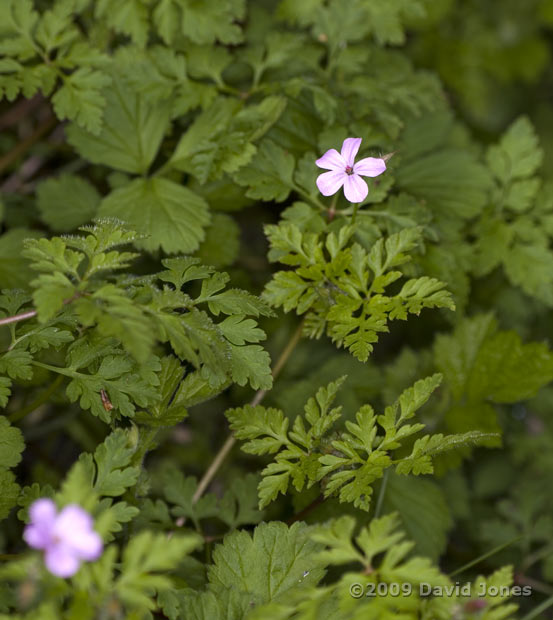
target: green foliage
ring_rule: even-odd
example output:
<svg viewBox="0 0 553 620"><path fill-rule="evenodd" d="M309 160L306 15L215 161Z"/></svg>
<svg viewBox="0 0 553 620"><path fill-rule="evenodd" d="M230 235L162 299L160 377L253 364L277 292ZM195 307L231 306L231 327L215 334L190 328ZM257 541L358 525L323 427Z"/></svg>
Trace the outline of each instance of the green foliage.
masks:
<svg viewBox="0 0 553 620"><path fill-rule="evenodd" d="M497 429L496 413L490 403L515 403L535 395L540 388L553 379L553 355L545 343L522 344L519 336L515 332L497 331L497 324L492 315L478 315L473 318L462 321L451 335L438 335L434 345L434 353L437 367L443 374L451 392L452 402L447 418L449 428L457 432L477 428L488 431Z"/></svg>
<svg viewBox="0 0 553 620"><path fill-rule="evenodd" d="M87 235L27 241L25 254L39 275L32 283L35 288L33 296L39 321L13 330L11 346L0 359L0 369L6 376L2 384L5 403L9 394L10 379L31 379L36 366L69 378L66 390L68 398L107 422L116 414L133 418L137 406L149 408L156 425L169 423L174 415L182 419L182 410L192 402L199 402L213 395L231 379L243 386L249 381L254 388L268 388L271 384L268 354L256 343L264 339L265 334L249 316L270 315L271 311L257 297L238 289L223 290L229 278L209 267L200 267L198 259L166 259L166 269L155 276L149 288L142 282L130 283L123 289L106 280L106 273L125 268L139 254L113 249L139 239L135 233L126 231L117 220L98 220L97 225L80 228ZM174 366L163 404L158 404L160 361L151 351L156 341L169 342L177 356L198 368L199 375L189 374L169 406L177 388L178 369ZM58 347L71 342L65 355L65 366L46 364L33 357L39 350ZM15 313L28 301L29 297L8 293L3 297L6 308ZM185 283L203 280L199 295L194 299L180 289ZM227 315L218 324L210 318L202 306L206 306L214 316Z"/></svg>
<svg viewBox="0 0 553 620"><path fill-rule="evenodd" d="M488 164L495 178L496 187L492 199L494 207L476 226L477 241L475 245L476 254L475 271L477 275L486 275L501 264L513 285L521 287L525 293L549 305L553 303L551 292L553 257L549 249L550 238L549 215L551 209L548 186L541 188L541 179L537 176L543 157L543 153L532 125L527 118L521 117L508 128L498 144L490 147L487 153Z"/></svg>
<svg viewBox="0 0 553 620"><path fill-rule="evenodd" d="M406 320L408 314L419 314L423 308L445 307L451 309L455 307L449 293L444 290L445 284L433 278L424 277L407 280L396 294L387 294L386 288L404 275L396 268L411 260L407 253L414 248L420 236L420 229L408 229L376 242L368 252L358 242L350 243L353 232L351 228L342 228L337 236L333 231L323 238L313 233L302 233L296 225L284 222L278 226L268 225L265 230L271 245L269 258L295 268L295 270L277 272L265 290L264 296L273 307L282 307L286 312L294 310L299 314L305 314L305 329L308 336L317 338L326 332L338 346L345 346L360 361L367 361L380 332L389 332L388 321L395 319Z"/></svg>
<svg viewBox="0 0 553 620"><path fill-rule="evenodd" d="M242 447L244 452L257 455L276 454L275 459L262 471L263 479L259 485L259 504L262 509L280 494L285 494L292 485L299 493L320 481L323 496L337 495L340 502L352 503L356 507L366 511L370 508L374 482L380 479L388 468L395 467L396 473L404 475L433 474L432 457L443 452L478 444L495 436L477 432L446 436L440 434L423 436L411 444L409 438L424 429L424 424L405 424L429 398L441 381L441 375L433 375L404 391L393 405L386 407L384 414L376 416L371 405L363 405L355 415L355 422L345 421L346 431L335 431L334 426L341 416L341 407L330 408L345 377L322 388L306 404L303 415L297 415L289 432L289 419L278 409L247 406L226 411L227 417L236 438L248 440ZM395 451L410 446L412 451L401 456Z"/></svg>
<svg viewBox="0 0 553 620"><path fill-rule="evenodd" d="M0 5L0 224L0 519L0 618L172 620L367 620L492 620L548 614L552 575L553 402L551 338L553 205L551 189L553 108L548 98L552 0L261 0L1 0ZM65 580L48 573L43 550L29 548L23 535L33 501L50 496L59 509L75 503L88 512L105 544L102 555ZM318 158L350 137L363 139L356 159L385 158L386 172L368 181L366 201L352 207L340 191L328 198L317 190ZM534 588L517 596L511 586Z"/></svg>
<svg viewBox="0 0 553 620"><path fill-rule="evenodd" d="M15 476L10 470L20 462L22 453L25 447L22 434L18 429L11 426L9 422L5 417L1 416L0 419L0 487L1 491L0 496L0 519L4 519L15 505L20 491L20 486L17 484Z"/></svg>

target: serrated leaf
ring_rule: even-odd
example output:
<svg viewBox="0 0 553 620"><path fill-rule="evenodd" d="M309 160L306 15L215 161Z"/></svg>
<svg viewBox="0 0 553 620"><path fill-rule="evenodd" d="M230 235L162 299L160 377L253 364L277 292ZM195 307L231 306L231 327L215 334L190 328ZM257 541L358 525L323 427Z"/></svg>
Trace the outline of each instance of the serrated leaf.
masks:
<svg viewBox="0 0 553 620"><path fill-rule="evenodd" d="M523 116L516 120L503 135L498 145L490 146L487 155L487 162L497 179L503 184L507 184L513 179L525 178L535 173L541 164L543 152L539 145L535 131L529 119Z"/></svg>
<svg viewBox="0 0 553 620"><path fill-rule="evenodd" d="M7 517L11 510L16 505L20 492L20 486L15 480L15 475L8 470L0 469L0 519Z"/></svg>
<svg viewBox="0 0 553 620"><path fill-rule="evenodd" d="M95 135L99 135L102 125L102 120L106 99L101 91L112 82L112 78L104 73L89 67L81 67L64 79L64 83L51 99L56 114L60 120L66 119L75 121L78 126L83 128Z"/></svg>
<svg viewBox="0 0 553 620"><path fill-rule="evenodd" d="M161 178L150 178L148 179L136 179L127 185L115 190L102 201L99 211L99 215L114 217L127 221L133 228L149 236L138 244L151 252L161 248L168 253L185 253L195 251L205 236L204 229L210 221L207 204L200 196L189 189L170 180Z"/></svg>
<svg viewBox="0 0 553 620"><path fill-rule="evenodd" d="M140 473L140 467L129 466L134 450L128 444L129 440L128 435L123 430L119 429L112 433L99 445L94 454L97 469L94 488L99 495L115 497L123 494L127 488L133 486L136 482Z"/></svg>
<svg viewBox="0 0 553 620"><path fill-rule="evenodd" d="M84 158L94 163L106 165L125 172L143 174L147 172L156 155L165 132L169 128L170 107L168 102L158 103L154 106L149 103L147 97L132 90L126 82L124 76L114 75L112 85L101 92L107 100L101 132L95 135L73 124L67 130L68 140Z"/></svg>
<svg viewBox="0 0 553 620"><path fill-rule="evenodd" d="M240 346L230 343L231 359L231 373L233 380L239 385L245 385L249 383L253 389L262 389L266 390L271 389L273 382L271 371L271 359L267 351L258 345L246 345Z"/></svg>
<svg viewBox="0 0 553 620"><path fill-rule="evenodd" d="M11 468L16 466L21 460L21 455L25 446L22 433L18 428L11 426L7 418L0 415L0 468Z"/></svg>
<svg viewBox="0 0 553 620"><path fill-rule="evenodd" d="M218 511L217 506L217 498L213 495L208 493L194 502L194 494L197 489L197 480L193 477L185 477L180 471L173 469L168 469L163 476L164 486L164 494L167 501L174 505L170 512L175 516L180 517L185 517L191 520L196 528L200 527L200 520L216 516Z"/></svg>
<svg viewBox="0 0 553 620"><path fill-rule="evenodd" d="M222 545L218 545L213 551L213 564L209 570L209 581L217 590L229 587L248 593L257 604L266 602L285 596L287 591L297 586L306 587L317 584L324 574L323 569L314 565L313 557L321 546L309 539L310 530L305 524L295 523L290 527L280 522L261 523L255 529L252 536L246 531L235 532L226 536Z"/></svg>
<svg viewBox="0 0 553 620"><path fill-rule="evenodd" d="M168 538L163 533L155 534L149 531L145 531L140 533L132 539L123 552L121 568L121 574L114 584L114 589L120 599L130 606L142 609L155 609L155 604L151 597L152 590L162 591L170 589L173 585L169 575L163 574L175 568L183 557L202 545L202 538L196 534L178 535Z"/></svg>
<svg viewBox="0 0 553 620"><path fill-rule="evenodd" d="M239 185L247 187L246 195L251 198L269 201L273 200L280 202L285 200L294 186L293 180L294 162L294 157L270 140L264 140L261 144L254 160L232 176Z"/></svg>

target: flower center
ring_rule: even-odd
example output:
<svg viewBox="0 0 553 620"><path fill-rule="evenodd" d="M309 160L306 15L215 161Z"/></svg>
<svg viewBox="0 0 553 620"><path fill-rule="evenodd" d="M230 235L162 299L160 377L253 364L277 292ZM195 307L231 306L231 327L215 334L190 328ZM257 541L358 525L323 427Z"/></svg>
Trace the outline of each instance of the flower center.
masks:
<svg viewBox="0 0 553 620"><path fill-rule="evenodd" d="M352 175L353 173L353 167L349 166L346 166L345 172L349 175Z"/></svg>

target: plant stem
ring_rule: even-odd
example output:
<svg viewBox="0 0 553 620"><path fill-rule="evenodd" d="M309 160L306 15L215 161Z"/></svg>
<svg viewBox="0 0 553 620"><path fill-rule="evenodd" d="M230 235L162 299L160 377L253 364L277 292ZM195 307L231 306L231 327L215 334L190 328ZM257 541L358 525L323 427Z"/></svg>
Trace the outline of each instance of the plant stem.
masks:
<svg viewBox="0 0 553 620"><path fill-rule="evenodd" d="M503 550L503 549L520 540L524 537L523 536L519 536L496 547L490 551L482 555L452 572L447 576L451 578L465 571L475 565Z"/></svg>
<svg viewBox="0 0 553 620"><path fill-rule="evenodd" d="M37 310L32 310L27 312L7 317L0 319L0 326L9 324L13 323L30 318L34 318L37 314Z"/></svg>
<svg viewBox="0 0 553 620"><path fill-rule="evenodd" d="M0 326L9 324L35 317L37 314L37 310L31 310L26 312L11 316L0 319ZM76 292L73 296L63 301L63 305L68 305L80 297L87 294L80 292Z"/></svg>
<svg viewBox="0 0 553 620"><path fill-rule="evenodd" d="M226 457L233 447L236 441L232 433L226 440L200 481L192 500L195 504L203 494L211 482ZM282 369L301 338L303 327L303 319L293 334L291 338L279 357L273 369L272 374L273 380L276 380ZM267 393L267 390L258 390L250 403L251 406L256 406L261 403Z"/></svg>
<svg viewBox="0 0 553 620"><path fill-rule="evenodd" d="M374 517L375 519L379 517L381 512L384 498L388 481L389 473L390 469L386 469L383 476L376 505Z"/></svg>
<svg viewBox="0 0 553 620"><path fill-rule="evenodd" d="M27 151L49 131L55 126L58 121L52 114L27 138L18 143L13 149L0 158L0 173L6 168L8 167Z"/></svg>
<svg viewBox="0 0 553 620"><path fill-rule="evenodd" d="M336 214L336 206L338 197L338 193L336 193L333 198L327 214L329 223L331 221L332 221Z"/></svg>
<svg viewBox="0 0 553 620"><path fill-rule="evenodd" d="M353 203L353 210L351 222L352 225L355 224L356 219L358 210L359 208L359 203L355 203L354 205Z"/></svg>
<svg viewBox="0 0 553 620"><path fill-rule="evenodd" d="M553 596L551 596L533 610L524 616L521 620L531 620L539 616L542 612L546 610L553 605Z"/></svg>
<svg viewBox="0 0 553 620"><path fill-rule="evenodd" d="M50 365L45 363L36 361L37 360L32 360L31 363L36 366L40 367L55 373L73 378L78 377L80 373L77 372L68 368L64 368Z"/></svg>
<svg viewBox="0 0 553 620"><path fill-rule="evenodd" d="M8 418L10 422L17 422L34 411L43 404L48 401L51 395L56 391L63 381L64 377L60 373L47 389L42 392L34 401L27 406L11 414Z"/></svg>
<svg viewBox="0 0 553 620"><path fill-rule="evenodd" d="M297 521L301 520L311 512L318 506L325 501L326 498L320 493L314 500L298 513L294 515L286 521L287 525L290 525Z"/></svg>

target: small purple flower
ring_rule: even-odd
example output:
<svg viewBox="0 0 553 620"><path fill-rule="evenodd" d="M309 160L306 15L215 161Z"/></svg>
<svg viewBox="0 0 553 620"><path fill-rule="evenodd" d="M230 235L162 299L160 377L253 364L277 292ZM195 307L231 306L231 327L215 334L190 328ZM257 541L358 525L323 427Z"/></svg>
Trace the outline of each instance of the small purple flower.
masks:
<svg viewBox="0 0 553 620"><path fill-rule="evenodd" d="M375 177L383 173L386 169L386 164L384 159L370 157L362 159L356 163L355 158L359 150L362 140L361 138L346 138L343 143L340 154L334 149L329 150L315 162L317 166L330 171L320 175L317 179L317 187L324 196L334 195L343 185L345 197L352 203L362 203L368 195L368 186L361 176Z"/></svg>
<svg viewBox="0 0 553 620"><path fill-rule="evenodd" d="M45 550L44 559L46 567L51 574L64 578L72 576L78 571L81 561L85 560L90 561L95 560L101 555L103 547L101 538L98 533L93 530L93 521L90 515L78 505L73 504L65 506L58 515L54 501L45 497L35 501L29 508L30 524L26 526L23 536L28 545L36 549Z"/></svg>

